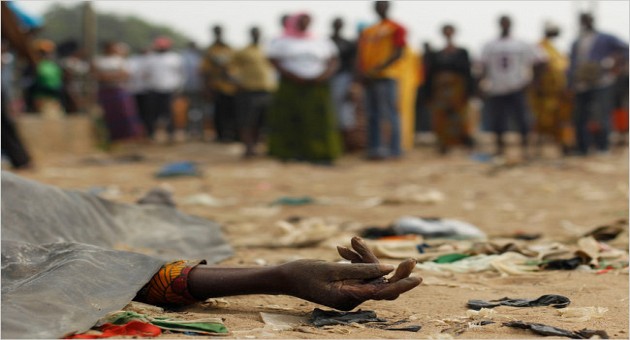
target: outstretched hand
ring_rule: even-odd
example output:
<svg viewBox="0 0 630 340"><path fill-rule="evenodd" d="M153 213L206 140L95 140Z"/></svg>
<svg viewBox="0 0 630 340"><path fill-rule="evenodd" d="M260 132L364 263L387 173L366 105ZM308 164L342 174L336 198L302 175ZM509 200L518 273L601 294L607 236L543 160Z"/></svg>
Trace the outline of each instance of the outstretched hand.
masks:
<svg viewBox="0 0 630 340"><path fill-rule="evenodd" d="M289 292L294 296L330 307L342 310L350 310L368 300L394 300L401 294L414 288L422 282L422 278L410 277L416 263L412 258L400 263L398 267L386 264L381 264L377 258L369 249L360 237L354 237L351 242L353 248L338 247L339 254L345 259L349 260L353 264L336 263L314 260L300 260L287 263L282 266L289 281ZM396 269L391 277L385 279L385 275L389 274Z"/></svg>

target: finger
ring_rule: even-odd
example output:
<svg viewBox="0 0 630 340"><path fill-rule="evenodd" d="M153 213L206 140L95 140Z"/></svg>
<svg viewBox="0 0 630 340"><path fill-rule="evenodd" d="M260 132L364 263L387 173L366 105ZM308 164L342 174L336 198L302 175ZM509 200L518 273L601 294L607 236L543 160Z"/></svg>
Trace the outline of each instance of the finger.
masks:
<svg viewBox="0 0 630 340"><path fill-rule="evenodd" d="M419 285L422 281L422 279L418 277L407 277L396 282L388 285L384 288L376 293L373 298L375 300L392 300L396 299L399 295L412 289Z"/></svg>
<svg viewBox="0 0 630 340"><path fill-rule="evenodd" d="M343 258L352 262L353 263L363 263L363 259L358 254L351 250L345 247L339 246L337 246L337 248L339 255Z"/></svg>
<svg viewBox="0 0 630 340"><path fill-rule="evenodd" d="M357 279L367 280L381 277L390 273L396 268L388 264L359 263L353 264L333 263L331 265L333 270L337 271L338 275L336 275L338 280Z"/></svg>
<svg viewBox="0 0 630 340"><path fill-rule="evenodd" d="M365 263L379 263L378 259L372 252L364 241L360 238L355 236L351 239L351 243L352 247L361 257Z"/></svg>
<svg viewBox="0 0 630 340"><path fill-rule="evenodd" d="M413 271L417 262L413 259L409 259L399 264L394 274L389 280L390 283L394 283L402 279L409 277L409 276Z"/></svg>

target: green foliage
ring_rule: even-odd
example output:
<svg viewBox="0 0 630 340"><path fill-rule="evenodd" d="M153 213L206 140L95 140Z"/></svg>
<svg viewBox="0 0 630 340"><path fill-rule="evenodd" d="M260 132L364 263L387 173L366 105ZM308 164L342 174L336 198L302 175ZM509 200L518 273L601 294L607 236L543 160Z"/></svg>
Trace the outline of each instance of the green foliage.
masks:
<svg viewBox="0 0 630 340"><path fill-rule="evenodd" d="M165 25L149 23L133 15L123 16L115 14L97 12L97 39L99 43L106 41L119 41L127 43L134 52L150 45L154 38L161 35L171 38L175 48L182 48L191 39ZM66 6L55 2L44 14L45 25L39 36L58 43L72 39L80 43L82 39L83 24L82 15L82 3L72 6Z"/></svg>

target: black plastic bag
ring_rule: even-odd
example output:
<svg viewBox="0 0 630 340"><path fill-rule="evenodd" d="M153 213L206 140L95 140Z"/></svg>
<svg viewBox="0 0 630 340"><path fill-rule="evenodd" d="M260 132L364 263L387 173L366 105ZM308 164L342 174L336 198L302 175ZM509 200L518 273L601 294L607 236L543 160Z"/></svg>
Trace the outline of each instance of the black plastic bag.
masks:
<svg viewBox="0 0 630 340"><path fill-rule="evenodd" d="M575 339L588 339L596 335L600 338L605 339L609 338L608 334L602 330L595 330L583 329L579 331L571 331L551 326L538 323L531 323L520 321L509 322L503 323L503 326L511 327L513 328L528 329L539 335L548 336L562 336Z"/></svg>
<svg viewBox="0 0 630 340"><path fill-rule="evenodd" d="M468 308L475 310L479 310L482 308L493 308L499 306L524 307L551 306L555 308L565 308L571 303L570 299L564 296L558 295L550 294L548 295L544 295L534 300L520 299L513 299L506 297L496 300L485 301L481 300L469 300L467 304Z"/></svg>

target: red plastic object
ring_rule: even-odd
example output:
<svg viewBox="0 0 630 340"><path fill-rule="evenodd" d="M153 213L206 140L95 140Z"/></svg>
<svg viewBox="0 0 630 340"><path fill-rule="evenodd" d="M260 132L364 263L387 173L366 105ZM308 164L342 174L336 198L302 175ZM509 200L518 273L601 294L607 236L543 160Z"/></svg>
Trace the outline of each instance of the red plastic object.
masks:
<svg viewBox="0 0 630 340"><path fill-rule="evenodd" d="M160 328L151 324L139 321L130 321L129 323L122 325L116 325L109 323L103 325L98 329L104 333L100 334L77 334L67 337L67 339L91 339L108 338L118 336L130 336L153 337L159 336L162 333Z"/></svg>
<svg viewBox="0 0 630 340"><path fill-rule="evenodd" d="M622 132L628 132L629 130L629 113L627 109L616 109L613 113L613 126L615 131Z"/></svg>
<svg viewBox="0 0 630 340"><path fill-rule="evenodd" d="M610 265L609 265L603 269L596 272L596 274L604 274L609 272L615 269L614 268L614 267Z"/></svg>

